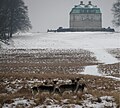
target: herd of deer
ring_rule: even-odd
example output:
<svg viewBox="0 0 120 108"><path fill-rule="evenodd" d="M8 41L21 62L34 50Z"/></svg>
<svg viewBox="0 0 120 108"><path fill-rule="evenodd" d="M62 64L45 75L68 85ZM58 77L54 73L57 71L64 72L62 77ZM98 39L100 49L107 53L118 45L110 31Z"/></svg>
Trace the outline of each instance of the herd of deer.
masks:
<svg viewBox="0 0 120 108"><path fill-rule="evenodd" d="M57 83L60 81L56 80L53 80L53 82L52 80L53 84L47 84L47 81L46 83L41 85L35 86L32 87L32 92L33 94L37 93L48 92L51 94L57 93L61 95L63 94L61 93L64 93L66 91L72 91L72 93L77 93L79 91L83 92L86 87L87 87L85 83L81 83L79 82L79 78L75 78L77 79L71 79L71 82L70 82L66 84L67 83L61 84Z"/></svg>

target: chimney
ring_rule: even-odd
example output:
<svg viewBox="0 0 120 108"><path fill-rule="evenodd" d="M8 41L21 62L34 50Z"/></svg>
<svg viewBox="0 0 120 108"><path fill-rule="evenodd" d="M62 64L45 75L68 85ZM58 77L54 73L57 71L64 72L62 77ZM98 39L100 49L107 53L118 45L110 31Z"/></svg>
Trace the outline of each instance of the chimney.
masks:
<svg viewBox="0 0 120 108"><path fill-rule="evenodd" d="M91 5L91 1L89 1L88 4Z"/></svg>
<svg viewBox="0 0 120 108"><path fill-rule="evenodd" d="M80 5L83 5L83 1L80 1Z"/></svg>

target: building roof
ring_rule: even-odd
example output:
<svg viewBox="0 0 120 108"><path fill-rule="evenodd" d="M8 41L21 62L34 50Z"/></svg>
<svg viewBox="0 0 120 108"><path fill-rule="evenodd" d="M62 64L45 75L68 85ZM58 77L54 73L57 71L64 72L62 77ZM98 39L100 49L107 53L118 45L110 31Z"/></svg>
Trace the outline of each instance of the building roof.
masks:
<svg viewBox="0 0 120 108"><path fill-rule="evenodd" d="M91 1L89 1L89 3L87 5L83 4L82 0L81 3L79 5L75 5L74 8L73 7L70 13L71 14L97 14L101 13L100 8L99 8L96 6L91 4Z"/></svg>

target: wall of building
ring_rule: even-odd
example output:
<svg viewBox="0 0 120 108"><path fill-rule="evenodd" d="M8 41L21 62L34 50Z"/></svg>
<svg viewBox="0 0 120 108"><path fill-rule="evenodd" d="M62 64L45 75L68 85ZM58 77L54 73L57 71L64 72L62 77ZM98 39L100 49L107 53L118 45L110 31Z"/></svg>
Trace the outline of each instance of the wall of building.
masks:
<svg viewBox="0 0 120 108"><path fill-rule="evenodd" d="M70 28L79 29L101 29L102 27L102 14L70 14Z"/></svg>

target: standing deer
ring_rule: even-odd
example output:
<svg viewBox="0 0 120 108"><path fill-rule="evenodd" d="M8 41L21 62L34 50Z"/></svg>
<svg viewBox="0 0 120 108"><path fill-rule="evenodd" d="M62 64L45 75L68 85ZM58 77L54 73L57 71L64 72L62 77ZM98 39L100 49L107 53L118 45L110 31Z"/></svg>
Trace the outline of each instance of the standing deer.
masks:
<svg viewBox="0 0 120 108"><path fill-rule="evenodd" d="M54 93L56 85L56 83L59 81L55 80L57 81L53 81L53 85L42 85L38 86L38 89L39 93L45 92L49 92L50 94L53 93Z"/></svg>
<svg viewBox="0 0 120 108"><path fill-rule="evenodd" d="M86 87L87 87L85 83L81 83L83 84L79 84L76 89L75 92L76 93L80 90L83 92L85 88Z"/></svg>
<svg viewBox="0 0 120 108"><path fill-rule="evenodd" d="M78 82L73 79L71 81L73 82L69 84L61 84L58 89L59 89L60 94L61 94L66 91L70 91L74 92L76 89L78 85ZM77 78L77 80L78 80L78 79Z"/></svg>
<svg viewBox="0 0 120 108"><path fill-rule="evenodd" d="M37 92L38 94L38 88L39 87L35 86L30 89L32 89L32 93L34 96Z"/></svg>
<svg viewBox="0 0 120 108"><path fill-rule="evenodd" d="M79 82L79 78L76 78L76 80L72 79L71 81L73 82L69 84L63 84L58 87L60 88L57 88L60 94L61 94L66 91L72 91L73 93L77 93L80 89L83 93L85 86L86 88L86 84L82 83L81 85Z"/></svg>

